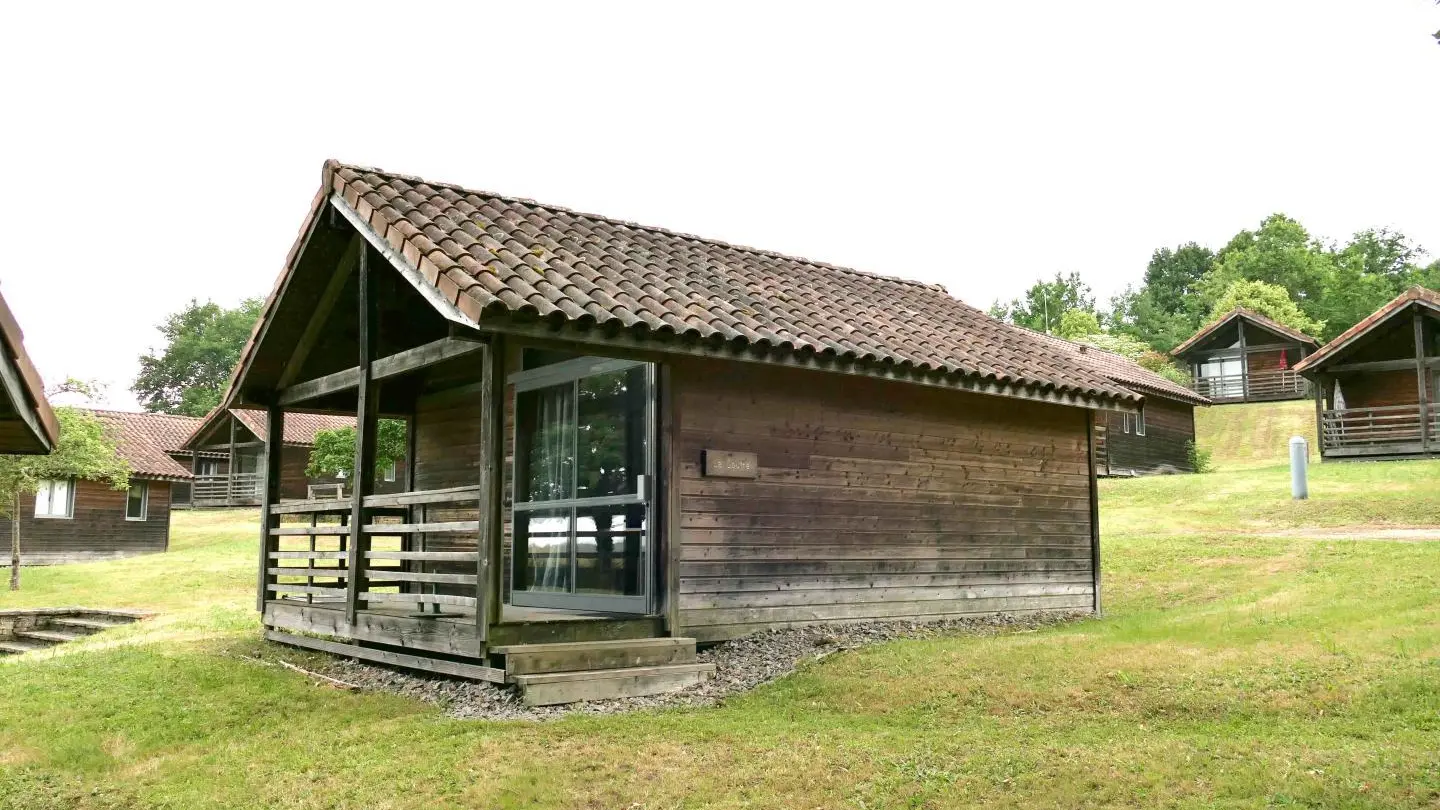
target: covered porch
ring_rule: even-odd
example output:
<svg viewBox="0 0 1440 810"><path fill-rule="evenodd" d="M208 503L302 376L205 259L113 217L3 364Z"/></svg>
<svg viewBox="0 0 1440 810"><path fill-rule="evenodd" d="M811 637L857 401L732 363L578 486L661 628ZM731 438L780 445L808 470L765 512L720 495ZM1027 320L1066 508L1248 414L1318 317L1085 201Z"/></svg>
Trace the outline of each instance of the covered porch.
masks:
<svg viewBox="0 0 1440 810"><path fill-rule="evenodd" d="M1217 404L1302 399L1310 395L1309 383L1293 368L1318 347L1318 343L1312 338L1247 310L1235 310L1199 332L1174 350L1172 354L1191 369L1193 391Z"/></svg>

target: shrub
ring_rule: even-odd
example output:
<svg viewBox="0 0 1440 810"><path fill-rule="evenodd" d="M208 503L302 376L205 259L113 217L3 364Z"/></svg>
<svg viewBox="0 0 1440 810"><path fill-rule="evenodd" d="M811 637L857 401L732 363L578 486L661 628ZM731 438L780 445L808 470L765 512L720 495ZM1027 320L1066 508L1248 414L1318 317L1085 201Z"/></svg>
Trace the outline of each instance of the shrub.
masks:
<svg viewBox="0 0 1440 810"><path fill-rule="evenodd" d="M1193 440L1187 440L1185 446L1187 457L1191 467L1195 473L1206 473L1213 471L1212 451L1200 448Z"/></svg>

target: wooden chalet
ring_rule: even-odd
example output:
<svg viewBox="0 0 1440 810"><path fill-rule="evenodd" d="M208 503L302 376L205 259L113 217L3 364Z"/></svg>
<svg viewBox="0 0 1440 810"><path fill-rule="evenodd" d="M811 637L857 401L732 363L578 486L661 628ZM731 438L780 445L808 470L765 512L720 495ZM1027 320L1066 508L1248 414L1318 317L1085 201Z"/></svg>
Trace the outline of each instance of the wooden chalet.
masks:
<svg viewBox="0 0 1440 810"><path fill-rule="evenodd" d="M4 300L0 296L0 454L47 454L53 451L59 432L58 422L46 398L43 383L24 348L22 331Z"/></svg>
<svg viewBox="0 0 1440 810"><path fill-rule="evenodd" d="M1317 426L1321 456L1325 460L1370 460L1427 457L1440 453L1440 421L1435 404L1440 395L1436 369L1440 364L1440 293L1414 286L1298 364L1297 370L1314 382Z"/></svg>
<svg viewBox="0 0 1440 810"><path fill-rule="evenodd" d="M1140 396L929 285L885 277L405 176L330 162L292 252L239 364L224 407L264 407L266 454L257 604L271 640L457 676L516 683L531 704L662 691L707 677L694 645L801 623L1099 609L1099 553L1093 445L1094 409L1136 410ZM360 426L353 497L335 500L286 500L280 439L297 412L354 415ZM404 493L373 492L375 425L380 415L407 420L410 448Z"/></svg>
<svg viewBox="0 0 1440 810"><path fill-rule="evenodd" d="M1319 348L1314 338L1247 309L1237 308L1202 329L1170 353L1191 368L1194 391L1216 404L1304 399L1310 394L1307 383L1294 367L1304 358Z"/></svg>
<svg viewBox="0 0 1440 810"><path fill-rule="evenodd" d="M1196 440L1195 407L1211 404L1207 398L1121 355L1091 346L1040 333L1032 334L1076 364L1085 365L1116 383L1145 397L1141 408L1133 412L1102 409L1095 411L1095 454L1098 474L1102 476L1132 476L1194 472L1188 446Z"/></svg>
<svg viewBox="0 0 1440 810"><path fill-rule="evenodd" d="M259 506L263 497L263 470L267 435L264 410L252 408L221 408L213 409L182 443L194 477L193 490L187 491L188 506L196 508ZM286 423L282 446L280 494L283 498L304 499L316 488L332 489L345 486L342 479L328 476L310 477L306 473L316 434L322 431L356 426L354 417L296 412ZM401 469L381 470L381 491L400 490Z"/></svg>
<svg viewBox="0 0 1440 810"><path fill-rule="evenodd" d="M22 499L20 513L22 565L45 565L100 560L167 551L173 485L187 482L191 473L168 454L166 435L174 435L173 415L96 410L94 414L104 425L108 435L115 440L118 454L131 466L129 490L114 490L107 482L73 478L42 482L35 497ZM0 544L10 545L11 521L0 521Z"/></svg>

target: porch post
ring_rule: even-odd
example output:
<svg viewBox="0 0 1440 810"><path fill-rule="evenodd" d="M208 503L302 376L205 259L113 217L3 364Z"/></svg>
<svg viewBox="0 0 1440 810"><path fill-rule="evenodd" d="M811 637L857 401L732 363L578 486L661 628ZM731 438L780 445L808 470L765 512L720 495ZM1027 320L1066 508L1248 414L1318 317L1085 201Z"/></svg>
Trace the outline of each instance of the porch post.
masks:
<svg viewBox="0 0 1440 810"><path fill-rule="evenodd" d="M505 352L499 338L495 337L480 351L481 371L481 441L479 465L479 481L476 589L476 622L478 639L483 643L488 641L488 626L500 617L500 584L503 482L503 422L504 378L499 367Z"/></svg>
<svg viewBox="0 0 1440 810"><path fill-rule="evenodd" d="M229 424L228 468L225 482L226 496L226 506L233 506L237 455L236 454L236 418L233 413L227 412ZM267 443L269 438L267 433Z"/></svg>
<svg viewBox="0 0 1440 810"><path fill-rule="evenodd" d="M1248 353L1244 328L1244 319L1237 317L1236 320L1239 337L1239 345L1241 365L1242 387L1242 401L1249 402L1249 374Z"/></svg>
<svg viewBox="0 0 1440 810"><path fill-rule="evenodd" d="M1429 452L1429 433L1430 428L1429 409L1429 388L1427 381L1424 335L1424 319L1418 308L1413 315L1413 325L1420 423L1421 452Z"/></svg>
<svg viewBox="0 0 1440 810"><path fill-rule="evenodd" d="M661 546L664 550L663 563L666 625L671 637L681 636L682 630L679 598L680 582L680 566L683 537L681 522L680 457L677 440L680 421L672 364L667 362L658 366L658 378L660 413L659 437L660 459L660 488L656 499L661 507L660 518L655 525L661 527ZM652 547L651 555L657 551Z"/></svg>
<svg viewBox="0 0 1440 810"><path fill-rule="evenodd" d="M1081 411L1085 420L1088 451L1089 494L1093 604L1094 613L1098 616L1102 610L1101 591L1101 577L1100 568L1101 562L1098 483L1096 451L1095 418L1088 409Z"/></svg>
<svg viewBox="0 0 1440 810"><path fill-rule="evenodd" d="M197 442L196 448L192 449L191 470L192 476L189 493L189 503L192 511L195 509L195 493L197 481L198 469L199 446Z"/></svg>
<svg viewBox="0 0 1440 810"><path fill-rule="evenodd" d="M1318 450L1322 460L1326 446L1326 439L1324 431L1324 400L1326 387L1324 373L1317 373L1314 381L1317 440Z"/></svg>
<svg viewBox="0 0 1440 810"><path fill-rule="evenodd" d="M374 280L370 272L368 259L370 251L367 245L361 251L358 264L359 310L358 316L359 378L357 389L355 457L352 473L352 499L347 564L348 570L346 612L347 619L352 623L356 620L362 594L368 590L364 575L365 565L364 555L369 545L364 529L366 524L364 501L366 496L373 494L378 391L371 378L371 363L376 335L376 314L374 306Z"/></svg>
<svg viewBox="0 0 1440 810"><path fill-rule="evenodd" d="M268 577L267 572L270 562L269 553L278 550L279 538L271 533L271 529L279 529L280 516L272 513L272 506L279 503L281 476L281 450L283 434L284 413L282 408L271 405L266 410L266 437L261 506L260 532L261 536L258 580L257 609L263 614L267 595Z"/></svg>

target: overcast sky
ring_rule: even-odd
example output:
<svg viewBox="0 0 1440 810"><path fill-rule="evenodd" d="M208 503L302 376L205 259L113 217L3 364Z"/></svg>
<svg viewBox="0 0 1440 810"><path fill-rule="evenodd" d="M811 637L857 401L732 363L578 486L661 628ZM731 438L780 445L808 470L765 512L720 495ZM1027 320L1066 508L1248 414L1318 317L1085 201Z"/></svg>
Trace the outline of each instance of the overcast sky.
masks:
<svg viewBox="0 0 1440 810"><path fill-rule="evenodd" d="M1078 270L1103 299L1138 279L1153 249L1193 239L1215 247L1273 211L1284 211L1329 240L1369 227L1395 227L1440 253L1440 200L1437 195L1440 119L1440 10L1428 0L1253 0L1070 2L835 4L681 4L383 3L189 4L170 11L113 2L83 10L41 2L8 7L0 45L5 91L3 219L7 238L0 283L46 383L72 376L109 382L109 405L130 408L138 355L161 342L155 326L194 297L228 304L270 291L330 157L894 275L937 282L976 307L1016 295L1038 276Z"/></svg>

